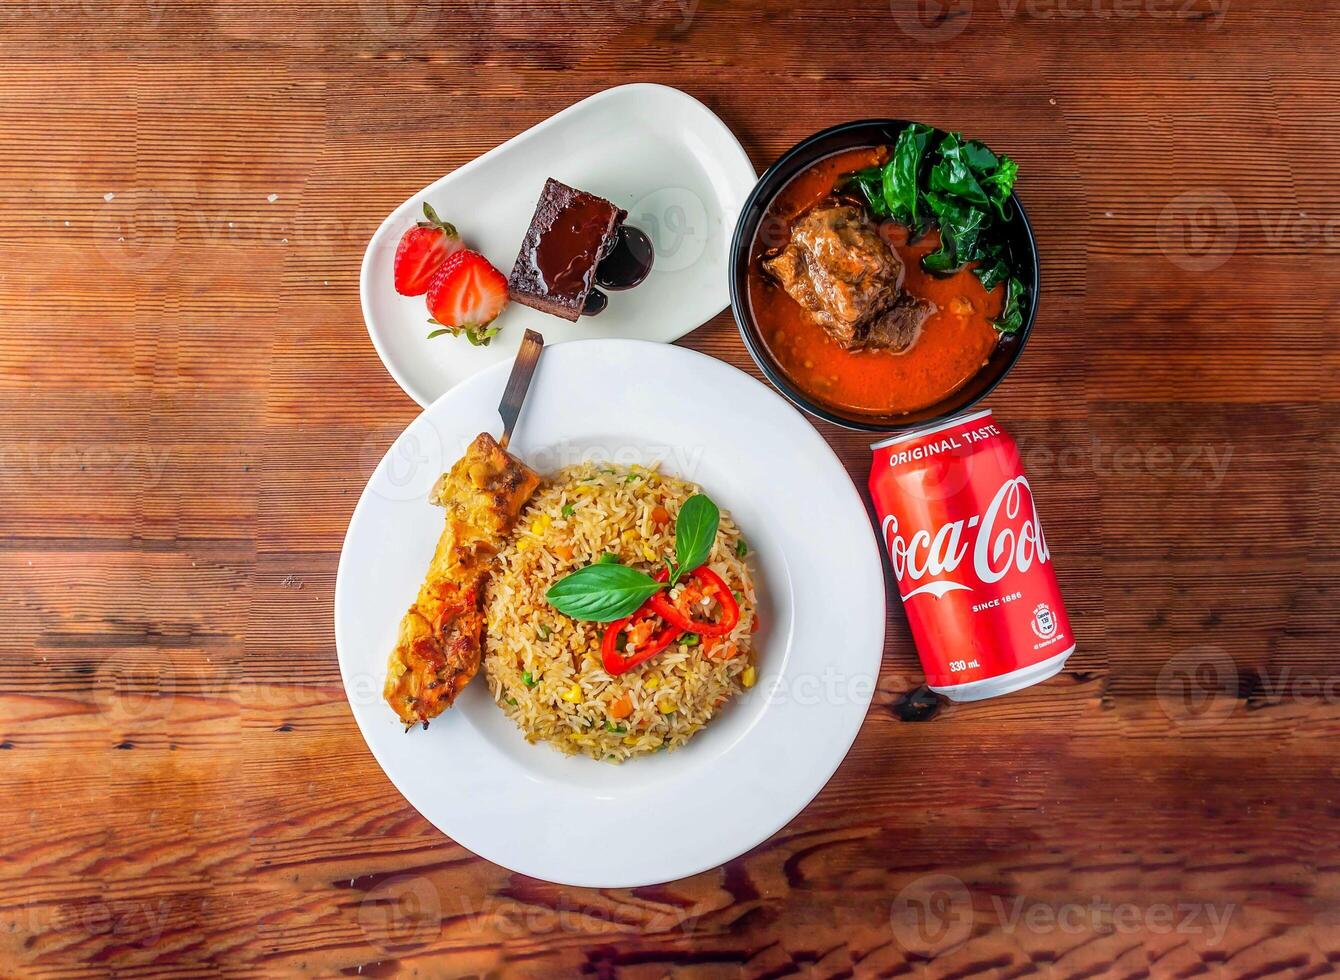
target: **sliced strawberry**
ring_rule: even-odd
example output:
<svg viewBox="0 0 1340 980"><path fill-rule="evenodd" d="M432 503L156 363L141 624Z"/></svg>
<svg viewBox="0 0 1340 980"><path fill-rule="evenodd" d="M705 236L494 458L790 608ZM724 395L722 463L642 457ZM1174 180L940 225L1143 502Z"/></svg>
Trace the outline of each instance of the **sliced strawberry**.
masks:
<svg viewBox="0 0 1340 980"><path fill-rule="evenodd" d="M451 255L464 247L453 225L441 220L426 202L423 208L426 220L418 223L403 235L394 257L393 270L394 285L397 292L408 296L423 295L427 290L433 277Z"/></svg>
<svg viewBox="0 0 1340 980"><path fill-rule="evenodd" d="M486 345L499 329L489 326L507 304L508 292L506 278L481 255L469 250L460 250L450 257L433 278L427 293L427 305L437 329L428 334L430 338L446 333L454 335L464 334L473 345Z"/></svg>

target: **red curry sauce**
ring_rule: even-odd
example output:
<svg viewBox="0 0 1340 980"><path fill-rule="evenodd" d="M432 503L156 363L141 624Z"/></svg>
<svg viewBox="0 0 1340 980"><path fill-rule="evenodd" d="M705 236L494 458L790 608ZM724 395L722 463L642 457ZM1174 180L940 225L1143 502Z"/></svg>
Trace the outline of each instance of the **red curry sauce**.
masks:
<svg viewBox="0 0 1340 980"><path fill-rule="evenodd" d="M753 317L766 348L792 383L815 401L845 413L902 414L930 405L958 389L984 365L999 339L992 322L1002 312L1004 286L987 292L969 266L946 278L923 272L919 259L940 247L939 231L934 230L910 244L906 227L886 221L879 230L906 265L905 291L935 303L938 311L926 320L916 341L905 352L844 350L761 268L762 257L788 244L792 220L831 194L839 176L886 159L883 149L872 147L840 152L826 158L788 183L769 206L751 249L748 295Z"/></svg>

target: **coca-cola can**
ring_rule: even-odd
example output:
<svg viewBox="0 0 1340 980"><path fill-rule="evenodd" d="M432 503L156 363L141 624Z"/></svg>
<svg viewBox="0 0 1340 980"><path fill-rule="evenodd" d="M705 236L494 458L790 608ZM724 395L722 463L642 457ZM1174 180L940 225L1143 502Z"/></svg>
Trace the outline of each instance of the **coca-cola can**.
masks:
<svg viewBox="0 0 1340 980"><path fill-rule="evenodd" d="M1059 672L1076 646L1030 486L1022 470L1017 445L987 409L876 443L869 488L897 585L929 688L956 701L974 701L1005 694L1044 680Z"/></svg>

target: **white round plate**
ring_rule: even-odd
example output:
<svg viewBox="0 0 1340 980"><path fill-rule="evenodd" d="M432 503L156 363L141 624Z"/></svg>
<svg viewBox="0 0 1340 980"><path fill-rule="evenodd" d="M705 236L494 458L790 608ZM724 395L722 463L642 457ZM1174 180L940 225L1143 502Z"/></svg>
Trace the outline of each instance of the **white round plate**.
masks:
<svg viewBox="0 0 1340 980"><path fill-rule="evenodd" d="M728 305L729 244L738 215L757 178L751 162L729 128L701 102L676 89L656 84L630 84L602 91L566 109L448 174L397 207L371 238L359 278L362 307L370 337L386 368L409 396L424 407L464 379L493 364L512 359L527 328L537 329L553 342L614 336L669 342L705 323ZM609 292L609 307L599 315L570 322L512 302L496 321L502 332L486 347L473 347L463 338L441 337L431 340L425 297L401 297L393 288L393 259L400 237L421 218L424 201L457 228L467 246L481 253L506 276L511 270L548 176L607 199L629 212L627 222L650 235L656 253L649 277L633 290Z"/></svg>
<svg viewBox="0 0 1340 980"><path fill-rule="evenodd" d="M335 596L336 641L344 684L362 735L393 784L422 815L464 847L508 869L557 883L593 887L634 887L681 878L723 864L766 839L789 821L820 791L846 754L863 721L878 675L884 636L885 600L881 561L866 510L846 471L813 427L777 394L733 367L688 349L639 341L597 339L545 350L510 448L543 474L593 457L623 464L659 462L663 470L696 482L734 518L748 542L760 593L759 678L683 748L615 764L562 754L545 743L531 745L493 701L481 676L428 728L406 732L380 694L399 621L418 590L443 525L442 511L425 500L430 486L481 430L500 431L496 408L509 370L507 363L481 372L440 398L405 430L376 469L353 514L340 559Z"/></svg>

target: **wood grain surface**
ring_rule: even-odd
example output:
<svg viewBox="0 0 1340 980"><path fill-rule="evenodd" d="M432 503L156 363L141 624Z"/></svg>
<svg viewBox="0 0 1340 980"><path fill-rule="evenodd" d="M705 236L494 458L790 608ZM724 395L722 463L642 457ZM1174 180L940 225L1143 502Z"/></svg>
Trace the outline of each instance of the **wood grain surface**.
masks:
<svg viewBox="0 0 1340 980"><path fill-rule="evenodd" d="M550 976L1319 977L1340 971L1340 675L1336 655L1337 318L1340 298L1340 20L1323 0L1274 5L1243 0L895 0L891 2L375 0L283 4L32 0L0 4L0 643L0 976ZM358 735L337 670L331 619L337 553L354 503L377 459L417 410L382 368L361 321L357 277L364 245L385 214L412 192L574 101L630 79L670 83L702 99L734 129L759 170L809 132L850 118L896 116L963 130L1017 157L1045 268L1040 317L1026 356L988 403L1023 445L1080 645L1062 676L1004 699L960 707L928 701L900 609L893 608L879 692L850 755L818 799L769 841L720 869L662 887L604 891L558 887L501 870L444 838L395 792ZM684 341L756 374L726 312ZM869 461L864 437L820 426L859 482Z"/></svg>

